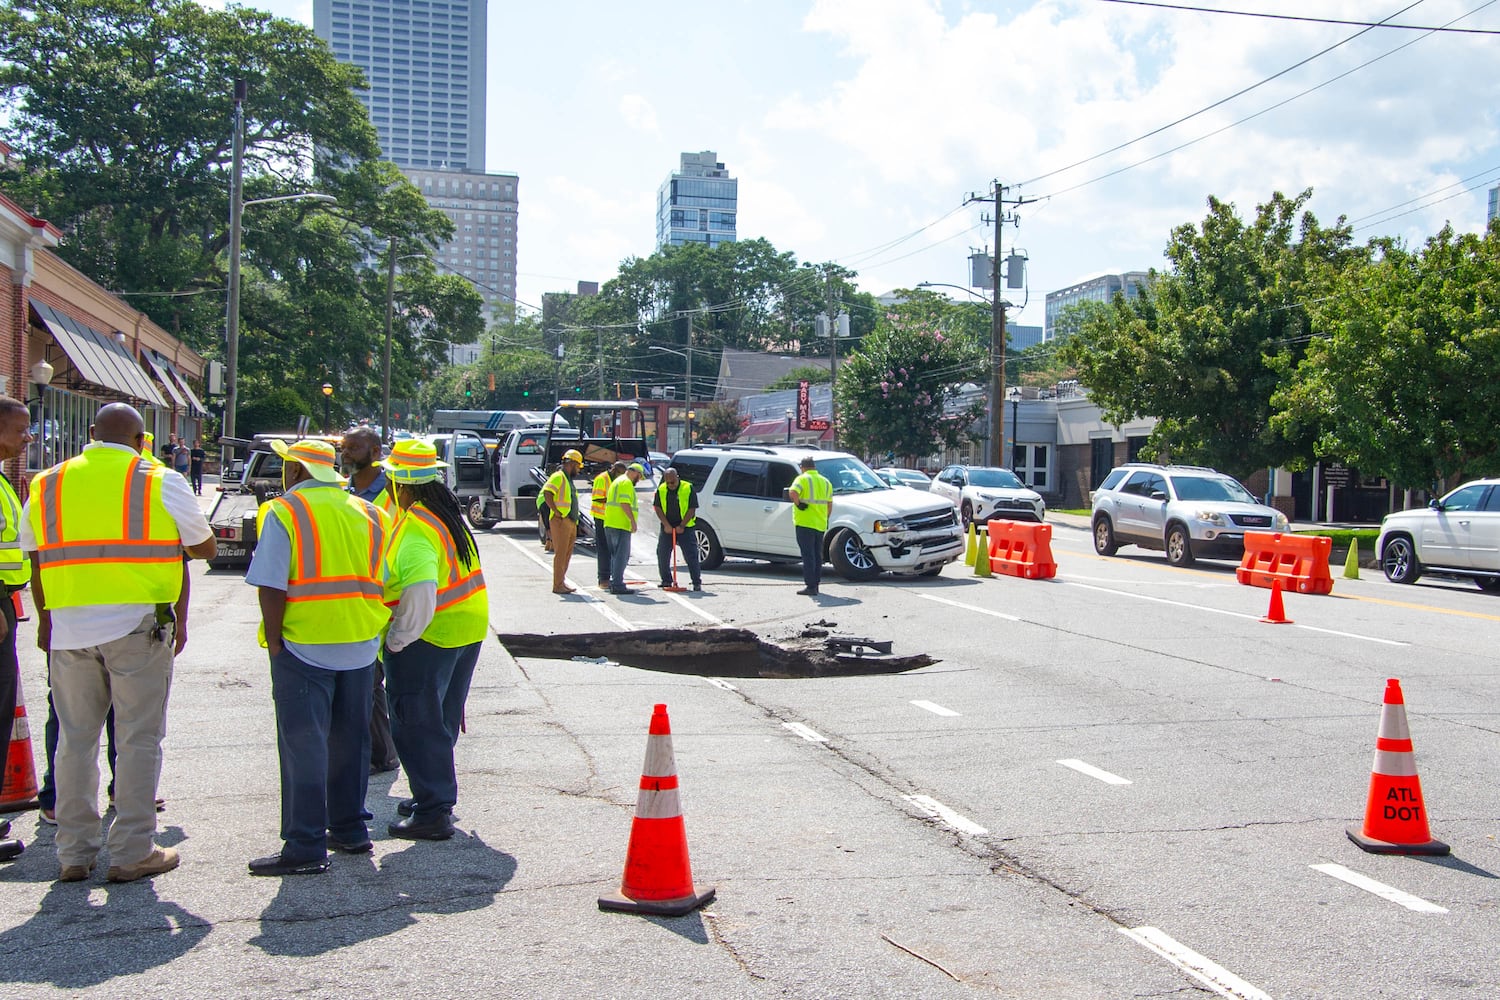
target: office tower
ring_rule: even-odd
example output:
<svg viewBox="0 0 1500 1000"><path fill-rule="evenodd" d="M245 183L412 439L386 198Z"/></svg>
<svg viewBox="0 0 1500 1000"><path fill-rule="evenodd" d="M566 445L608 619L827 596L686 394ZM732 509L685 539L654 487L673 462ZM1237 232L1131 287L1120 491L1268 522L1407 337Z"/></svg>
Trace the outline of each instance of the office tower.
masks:
<svg viewBox="0 0 1500 1000"><path fill-rule="evenodd" d="M462 274L484 298L492 316L509 316L514 303L516 288L516 248L518 217L518 175L462 171L426 170L410 168L403 171L433 207L443 211L454 223L454 238L437 249L434 261L441 272Z"/></svg>
<svg viewBox="0 0 1500 1000"><path fill-rule="evenodd" d="M702 242L711 247L736 240L737 180L730 177L724 165L712 150L698 153L681 153L679 171L671 174L659 189L656 225L656 242L658 247L682 245L691 242Z"/></svg>
<svg viewBox="0 0 1500 1000"><path fill-rule="evenodd" d="M329 42L338 60L358 65L366 74L369 89L360 94L378 131L383 155L401 167L482 171L485 163L486 67L486 0L313 0L315 34Z"/></svg>
<svg viewBox="0 0 1500 1000"><path fill-rule="evenodd" d="M1488 200L1487 223L1493 222L1500 213L1500 186L1488 189Z"/></svg>
<svg viewBox="0 0 1500 1000"><path fill-rule="evenodd" d="M1045 298L1045 326L1043 339L1049 341L1057 337L1056 322L1059 315L1066 307L1086 301L1111 302L1118 292L1130 300L1139 296L1149 278L1149 273L1144 271L1132 271L1118 274L1108 274L1093 278L1047 294Z"/></svg>

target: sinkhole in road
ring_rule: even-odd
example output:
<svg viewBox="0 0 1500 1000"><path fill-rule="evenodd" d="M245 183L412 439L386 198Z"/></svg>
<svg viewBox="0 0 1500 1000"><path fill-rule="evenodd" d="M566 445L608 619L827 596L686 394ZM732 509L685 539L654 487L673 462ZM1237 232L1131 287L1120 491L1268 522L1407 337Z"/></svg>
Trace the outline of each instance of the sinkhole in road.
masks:
<svg viewBox="0 0 1500 1000"><path fill-rule="evenodd" d="M771 642L744 628L682 628L678 629L644 629L630 632L578 633L555 635L497 633L497 637L514 657L572 660L610 661L634 667L670 673L714 677L759 678L818 678L898 673L937 663L928 655L859 655L836 653L824 648L821 633L797 636L781 642Z"/></svg>

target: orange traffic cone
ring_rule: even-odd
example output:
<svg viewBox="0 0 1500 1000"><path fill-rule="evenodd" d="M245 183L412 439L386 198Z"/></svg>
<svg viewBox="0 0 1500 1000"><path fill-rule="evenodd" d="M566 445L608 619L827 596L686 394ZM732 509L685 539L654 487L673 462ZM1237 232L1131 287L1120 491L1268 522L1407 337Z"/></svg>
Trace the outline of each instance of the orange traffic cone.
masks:
<svg viewBox="0 0 1500 1000"><path fill-rule="evenodd" d="M16 706L3 774L0 780L0 812L13 812L32 808L38 805L37 797L38 789L26 710L18 678Z"/></svg>
<svg viewBox="0 0 1500 1000"><path fill-rule="evenodd" d="M599 909L672 916L681 916L714 899L715 889L694 886L678 793L678 785L666 705L656 704L651 720L644 766L620 891L598 898Z"/></svg>
<svg viewBox="0 0 1500 1000"><path fill-rule="evenodd" d="M1349 838L1366 852L1389 854L1447 855L1449 846L1432 839L1424 806L1399 679L1387 680L1363 828L1359 830L1352 826L1346 831Z"/></svg>
<svg viewBox="0 0 1500 1000"><path fill-rule="evenodd" d="M20 595L20 590L12 591L11 597L18 622L30 621L29 616L25 613L25 608Z"/></svg>
<svg viewBox="0 0 1500 1000"><path fill-rule="evenodd" d="M1281 587L1279 579L1273 579L1273 583L1268 611L1266 616L1262 617L1259 621L1275 624L1288 624L1293 622L1285 616Z"/></svg>

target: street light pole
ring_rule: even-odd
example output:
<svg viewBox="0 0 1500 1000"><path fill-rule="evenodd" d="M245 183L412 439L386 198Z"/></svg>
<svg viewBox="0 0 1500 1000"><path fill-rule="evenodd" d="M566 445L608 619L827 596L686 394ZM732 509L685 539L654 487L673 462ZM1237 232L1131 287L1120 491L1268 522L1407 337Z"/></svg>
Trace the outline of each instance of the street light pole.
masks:
<svg viewBox="0 0 1500 1000"><path fill-rule="evenodd" d="M329 383L324 383L321 388L325 401L325 418L323 424L323 430L324 434L328 434L330 425L330 413L331 397L333 393L333 386Z"/></svg>
<svg viewBox="0 0 1500 1000"><path fill-rule="evenodd" d="M389 443L392 439L390 424L391 377L394 285L398 260L415 259L425 259L426 254L412 254L397 256L395 252L396 247L393 240L388 243L388 259L383 359L382 410L381 436L384 442Z"/></svg>
<svg viewBox="0 0 1500 1000"><path fill-rule="evenodd" d="M1019 464L1018 409L1022 393L1019 386L1013 386L1009 391L1012 408L1011 430L1012 440L1011 470L1013 473Z"/></svg>
<svg viewBox="0 0 1500 1000"><path fill-rule="evenodd" d="M790 407L786 412L787 427L786 430L786 444L790 446L792 438L792 423L794 412Z"/></svg>
<svg viewBox="0 0 1500 1000"><path fill-rule="evenodd" d="M246 80L235 80L233 87L233 142L230 202L230 234L226 329L226 392L222 436L233 437L236 429L235 418L238 395L238 360L241 245L242 241L244 124L243 119L243 103L247 93Z"/></svg>
<svg viewBox="0 0 1500 1000"><path fill-rule="evenodd" d="M669 353L685 359L687 378L684 403L685 409L685 442L684 447L690 447L692 440L692 422L694 415L691 398L692 394L692 359L691 336L691 319L689 319L689 346L686 352L656 345L648 345L648 350Z"/></svg>

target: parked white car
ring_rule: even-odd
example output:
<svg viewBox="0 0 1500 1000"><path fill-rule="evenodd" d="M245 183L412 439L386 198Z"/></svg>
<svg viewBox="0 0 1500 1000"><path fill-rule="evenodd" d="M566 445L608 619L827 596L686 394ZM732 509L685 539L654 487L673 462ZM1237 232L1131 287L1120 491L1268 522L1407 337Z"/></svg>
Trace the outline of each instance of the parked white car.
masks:
<svg viewBox="0 0 1500 1000"><path fill-rule="evenodd" d="M1035 522L1040 523L1045 520L1045 503L1041 495L1025 486L1015 474L1005 468L951 465L942 470L932 481L929 492L949 499L959 511L965 533L972 522L982 526L992 519Z"/></svg>
<svg viewBox="0 0 1500 1000"><path fill-rule="evenodd" d="M891 486L903 486L919 490L929 490L931 485L931 478L919 470L893 467L883 467L873 471Z"/></svg>
<svg viewBox="0 0 1500 1000"><path fill-rule="evenodd" d="M1471 577L1483 591L1500 591L1500 479L1482 479L1464 484L1426 507L1395 512L1384 517L1375 547L1386 577L1394 583L1415 583L1425 572Z"/></svg>

